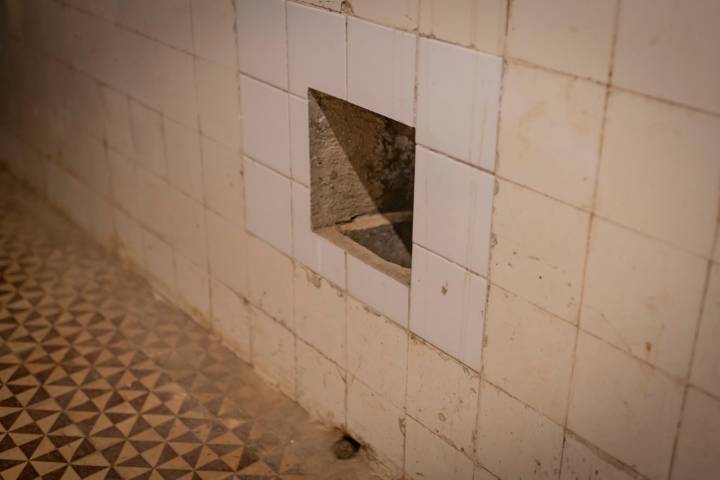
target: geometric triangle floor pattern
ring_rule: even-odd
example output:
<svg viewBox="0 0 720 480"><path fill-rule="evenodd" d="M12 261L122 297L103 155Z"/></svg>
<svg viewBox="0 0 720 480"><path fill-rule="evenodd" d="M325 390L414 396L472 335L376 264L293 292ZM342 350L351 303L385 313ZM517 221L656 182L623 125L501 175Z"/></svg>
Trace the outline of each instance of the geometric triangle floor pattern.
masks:
<svg viewBox="0 0 720 480"><path fill-rule="evenodd" d="M156 298L144 280L129 272L90 239L0 172L0 479L315 479L350 479L375 478L362 460L337 461L329 449L335 436L310 422L305 412L287 398L265 386L251 370L216 339L179 310Z"/></svg>

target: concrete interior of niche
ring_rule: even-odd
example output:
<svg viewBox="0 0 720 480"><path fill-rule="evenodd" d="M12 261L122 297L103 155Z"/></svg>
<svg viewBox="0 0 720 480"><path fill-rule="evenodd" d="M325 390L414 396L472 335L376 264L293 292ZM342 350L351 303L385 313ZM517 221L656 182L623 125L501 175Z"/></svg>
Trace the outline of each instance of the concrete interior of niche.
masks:
<svg viewBox="0 0 720 480"><path fill-rule="evenodd" d="M412 219L415 153L415 129L392 119L328 94L308 89L311 210L311 223L313 230L339 245L353 255L405 283L409 283L412 245Z"/></svg>

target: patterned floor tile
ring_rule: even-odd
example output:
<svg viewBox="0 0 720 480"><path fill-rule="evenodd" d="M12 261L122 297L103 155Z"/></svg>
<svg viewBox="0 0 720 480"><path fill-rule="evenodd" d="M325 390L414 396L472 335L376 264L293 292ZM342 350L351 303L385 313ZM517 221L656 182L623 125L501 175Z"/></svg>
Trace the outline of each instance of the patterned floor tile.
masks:
<svg viewBox="0 0 720 480"><path fill-rule="evenodd" d="M348 479L375 478L362 460L335 461L330 450L334 435L314 425L298 406L263 384L251 369L183 313L155 296L144 280L131 273L80 232L0 172L0 479L316 479Z"/></svg>

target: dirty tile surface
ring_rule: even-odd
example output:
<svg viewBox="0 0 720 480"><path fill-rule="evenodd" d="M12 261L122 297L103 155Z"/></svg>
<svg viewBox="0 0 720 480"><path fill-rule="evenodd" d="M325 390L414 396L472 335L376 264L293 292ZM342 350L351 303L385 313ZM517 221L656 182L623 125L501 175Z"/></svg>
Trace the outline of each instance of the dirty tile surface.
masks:
<svg viewBox="0 0 720 480"><path fill-rule="evenodd" d="M313 423L299 406L263 384L250 368L182 312L155 296L144 281L125 269L99 247L0 173L0 398L0 478L12 479L50 478L145 479L358 479L375 478L364 458L336 461L330 447L339 436Z"/></svg>

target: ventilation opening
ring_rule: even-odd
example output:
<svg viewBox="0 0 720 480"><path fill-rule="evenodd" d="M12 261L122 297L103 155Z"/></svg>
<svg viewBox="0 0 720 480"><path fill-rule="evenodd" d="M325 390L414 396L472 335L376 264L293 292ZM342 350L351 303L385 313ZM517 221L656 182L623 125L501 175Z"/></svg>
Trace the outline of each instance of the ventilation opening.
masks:
<svg viewBox="0 0 720 480"><path fill-rule="evenodd" d="M311 182L311 223L314 230L343 248L349 253L405 283L409 283L411 263L415 140L415 129L392 119L324 93L309 89L309 115Z"/></svg>

